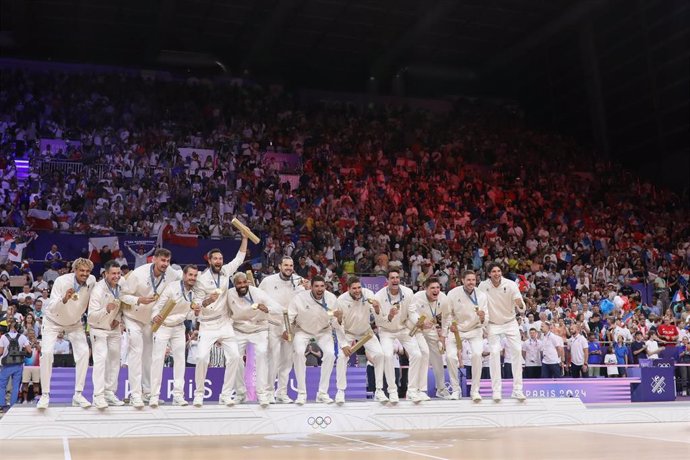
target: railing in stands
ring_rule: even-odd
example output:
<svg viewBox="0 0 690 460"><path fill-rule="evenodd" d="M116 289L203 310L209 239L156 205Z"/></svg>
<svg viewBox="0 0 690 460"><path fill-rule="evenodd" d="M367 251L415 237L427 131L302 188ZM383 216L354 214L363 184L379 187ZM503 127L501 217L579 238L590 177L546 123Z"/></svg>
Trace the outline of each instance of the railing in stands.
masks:
<svg viewBox="0 0 690 460"><path fill-rule="evenodd" d="M41 175L48 175L57 172L68 175L73 173L80 174L84 171L85 167L83 163L79 162L69 161L42 161L39 166L39 170Z"/></svg>

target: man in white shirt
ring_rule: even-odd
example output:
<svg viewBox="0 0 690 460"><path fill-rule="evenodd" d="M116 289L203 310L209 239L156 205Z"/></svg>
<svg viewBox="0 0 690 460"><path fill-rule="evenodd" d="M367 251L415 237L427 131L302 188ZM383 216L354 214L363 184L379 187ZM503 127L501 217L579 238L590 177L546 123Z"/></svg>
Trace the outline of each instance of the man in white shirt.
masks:
<svg viewBox="0 0 690 460"><path fill-rule="evenodd" d="M129 245L125 244L125 246L130 254L133 256L135 261L134 266L135 269L147 263L147 258L155 252L156 248L154 247L150 250L148 252L144 252L142 245L138 247L137 251L132 250L132 249Z"/></svg>
<svg viewBox="0 0 690 460"><path fill-rule="evenodd" d="M589 355L589 344L585 336L581 332L581 325L577 324L571 324L571 336L568 342L571 360L570 367L570 373L572 378L579 378L587 374L587 366Z"/></svg>
<svg viewBox="0 0 690 460"><path fill-rule="evenodd" d="M525 367L524 374L525 378L540 378L541 374L542 359L541 358L541 348L537 329L533 327L529 329L529 338L522 343L522 356L525 363Z"/></svg>
<svg viewBox="0 0 690 460"><path fill-rule="evenodd" d="M269 318L268 351L269 366L268 375L268 396L270 402L291 403L292 401L287 394L287 385L293 362L294 345L283 339L284 326L283 314L273 315ZM309 287L309 280L294 275L294 262L291 257L285 256L280 261L279 272L265 277L258 287L265 292L283 306L283 310L287 309L294 297ZM274 397L273 388L277 377L277 389Z"/></svg>
<svg viewBox="0 0 690 460"><path fill-rule="evenodd" d="M151 325L152 307L168 284L177 284L181 278L181 273L170 268L171 251L159 247L154 254L152 263L146 264L130 272L122 289L122 301L129 306L123 309L123 319L127 328L129 341L128 362L128 376L131 390L130 403L133 407L142 408L146 400L150 398L150 383L153 340Z"/></svg>
<svg viewBox="0 0 690 460"><path fill-rule="evenodd" d="M407 352L409 359L408 388L408 398L417 402L422 400L419 398L420 382L427 380L421 375L427 373L428 369L421 366L422 356L416 339L410 335L409 323L416 324L419 318L413 303L414 292L407 287L400 284L400 272L396 269L389 269L388 274L388 285L377 292L374 296L381 306L379 314L374 317L379 333L379 338L384 355L384 372L388 387L388 397L391 403L399 402L398 391L396 384L394 363L397 356L395 349L396 340L402 345Z"/></svg>
<svg viewBox="0 0 690 460"><path fill-rule="evenodd" d="M564 366L564 358L563 339L558 335L551 332L551 323L547 321L542 324L542 331L543 337L541 341L542 365L542 373L541 378L558 378L562 377L562 370Z"/></svg>
<svg viewBox="0 0 690 460"><path fill-rule="evenodd" d="M486 294L476 289L476 273L471 270L465 270L462 275L462 285L451 290L447 295L446 304L447 306L443 313L443 323L441 329L447 337L445 341L446 347L446 359L448 366L452 390L451 399L459 399L461 394L458 371L459 365L459 360L455 333L457 332L462 340L470 346L472 359L472 382L470 396L473 401L478 402L482 399L479 393L482 363L483 330L488 324L489 316L488 298Z"/></svg>
<svg viewBox="0 0 690 460"><path fill-rule="evenodd" d="M198 315L201 307L195 302L193 289L197 279L198 269L195 265L186 265L183 270L183 279L176 283L171 283L167 285L154 305L152 311L152 322L157 329L153 334L153 348L151 372L151 397L149 403L149 407L159 407L163 367L166 355L166 347L170 344L173 360L173 406L187 406L188 404L184 397L185 348L186 340L184 321L194 315ZM164 317L162 315L168 303L173 304L172 310Z"/></svg>
<svg viewBox="0 0 690 460"><path fill-rule="evenodd" d="M64 331L72 345L76 364L75 392L71 405L87 408L92 405L82 394L89 362L89 348L81 319L88 306L91 292L96 283L95 277L90 274L93 269L93 264L89 259L79 258L72 263L73 273L66 274L57 278L53 286L50 298L44 310L42 330L42 351L40 363L42 395L37 405L38 409L48 409L49 401L54 348L58 335Z"/></svg>
<svg viewBox="0 0 690 460"><path fill-rule="evenodd" d="M30 283L26 283L23 287L23 291L17 295L17 299L21 305L22 304L24 303L26 298L30 298L34 300L36 296L35 294L31 292L31 285Z"/></svg>
<svg viewBox="0 0 690 460"><path fill-rule="evenodd" d="M515 357L512 364L513 384L512 397L521 401L526 399L522 389L522 368L521 351L522 345L519 327L515 315L515 307L517 306L520 313L524 314L526 308L517 284L502 276L501 265L495 262L488 265L489 278L479 283L479 289L489 295L489 315L488 338L491 352L490 363L492 386L492 397L494 401L500 402L502 398L501 363L500 361L501 337L506 337L511 356Z"/></svg>
<svg viewBox="0 0 690 460"><path fill-rule="evenodd" d="M375 390L374 401L385 403L388 399L383 391L383 352L378 338L374 335L370 325L370 317L373 309L374 314L380 314L380 305L371 290L362 287L360 279L352 275L348 280L348 291L338 297L334 314L338 322L336 329L336 335L338 339L339 352L336 367L336 377L337 391L335 400L336 404L343 404L345 400L345 391L347 387L347 362L352 353L352 346L368 334L374 336L363 345L366 351L367 357L374 367L376 392Z"/></svg>
<svg viewBox="0 0 690 460"><path fill-rule="evenodd" d="M337 300L335 295L327 291L324 278L318 275L312 278L310 291L302 290L295 295L289 305L288 311L290 324L294 324L294 336L292 342L294 352L293 356L298 395L296 401L298 405L304 404L307 398L306 385L306 363L305 350L311 338L315 339L322 352L322 358L319 388L316 397L316 402L329 404L333 402L328 393L330 380L335 360L332 323L333 319L333 313Z"/></svg>
<svg viewBox="0 0 690 460"><path fill-rule="evenodd" d="M227 306L232 322L241 362L248 344L252 344L255 356L256 376L256 393L259 404L264 407L270 404L267 388L268 370L267 360L268 346L268 317L270 311L274 316L281 314L284 308L262 290L250 285L245 273L237 272L233 277L234 289L227 290ZM246 398L246 385L244 377L244 366L239 366L235 381L236 397L236 402L243 402Z"/></svg>
<svg viewBox="0 0 690 460"><path fill-rule="evenodd" d="M421 367L427 370L420 384L420 393L422 400L428 400L429 396L426 391L428 386L428 368L430 363L432 368L436 387L436 397L445 399L451 397L445 385L445 373L442 355L443 341L437 330L441 323L443 311L447 309L447 302L446 295L441 292L441 287L438 278L431 276L424 281L424 289L414 294L413 299L414 308L419 316L417 332L415 335L422 355ZM421 317L425 317L422 323Z"/></svg>
<svg viewBox="0 0 690 460"><path fill-rule="evenodd" d="M99 409L104 409L109 406L121 406L125 404L116 396L120 366L121 344L120 324L122 320L120 300L120 293L124 281L121 277L120 267L113 259L104 264L104 278L96 283L90 298L88 316L89 331L91 339L93 362L92 378L94 387L93 394L93 405Z"/></svg>
<svg viewBox="0 0 690 460"><path fill-rule="evenodd" d="M230 279L245 259L249 239L243 237L238 253L233 260L225 265L222 252L218 249L212 249L208 254L209 268L198 276L194 289L194 297L201 302L201 310L198 319L200 326L199 341L197 345L197 363L195 369L195 378L196 386L193 404L197 407L203 406L204 392L204 383L206 378L211 351L216 342L221 342L225 353L226 367L224 378L224 383L219 400L221 404L231 406L235 404L231 394L234 388L236 375L240 364L239 352L227 306L227 295Z"/></svg>

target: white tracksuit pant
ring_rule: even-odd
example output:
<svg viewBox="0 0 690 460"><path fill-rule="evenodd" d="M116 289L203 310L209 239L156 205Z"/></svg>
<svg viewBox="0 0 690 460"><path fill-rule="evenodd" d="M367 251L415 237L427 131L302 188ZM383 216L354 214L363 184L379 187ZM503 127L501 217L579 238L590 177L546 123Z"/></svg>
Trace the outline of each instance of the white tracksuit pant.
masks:
<svg viewBox="0 0 690 460"><path fill-rule="evenodd" d="M367 356L374 366L375 376L375 381L376 389L383 389L383 375L384 371L383 366L383 351L378 339L375 335L363 345ZM336 385L338 390L345 390L347 387L347 366L349 358L343 353L342 349L343 343L339 344L340 349L338 354L338 358L336 366ZM345 333L347 344L352 344L352 342L360 339L364 336L354 336L348 333Z"/></svg>
<svg viewBox="0 0 690 460"><path fill-rule="evenodd" d="M431 364L435 380L435 384L437 391L445 389L445 377L443 361L439 345L439 338L438 334L434 328L425 330L421 333L416 334L416 338L422 355L422 366L425 370L423 381L420 382L420 390L426 393L428 385L428 370L429 364Z"/></svg>
<svg viewBox="0 0 690 460"><path fill-rule="evenodd" d="M268 373L267 392L274 393L274 386L277 378L277 384L275 391L277 395L287 395L287 388L290 371L293 366L293 344L283 339L282 336L284 330L283 326L277 326L270 324L268 334Z"/></svg>
<svg viewBox="0 0 690 460"><path fill-rule="evenodd" d="M483 337L482 328L478 328L467 332L460 332L461 340L468 340L471 348L472 364L472 382L470 394L479 393L482 365ZM450 333L447 339L446 346L446 358L450 379L452 391L462 394L460 386L459 371L459 361L456 341L454 334Z"/></svg>
<svg viewBox="0 0 690 460"><path fill-rule="evenodd" d="M294 354L293 359L295 371L295 377L297 382L298 394L306 395L306 359L305 352L312 336L315 340L322 352L322 360L318 393L328 393L330 380L335 361L334 342L331 328L318 335L313 336L303 331L296 331L292 343Z"/></svg>
<svg viewBox="0 0 690 460"><path fill-rule="evenodd" d="M523 386L522 371L522 344L520 330L517 321L511 321L502 325L489 324L488 331L488 337L490 352L490 370L492 385L492 392L495 394L500 394L502 390L501 371L501 336L505 336L507 340L507 346L512 357L518 357L512 361L513 385L513 391L522 391Z"/></svg>
<svg viewBox="0 0 690 460"><path fill-rule="evenodd" d="M426 391L426 385L423 389L419 387L421 382L427 382L428 362L426 367L422 367L422 354L418 344L417 340L409 335L409 330L405 329L398 332L391 332L381 328L379 330L379 337L384 357L384 372L388 386L388 390L389 394L397 393L397 387L395 381L394 354L394 343L396 338L404 348L409 357L408 392L422 391Z"/></svg>
<svg viewBox="0 0 690 460"><path fill-rule="evenodd" d="M118 384L118 378L120 369L121 347L121 335L119 327L114 330L110 330L90 328L90 332L93 361L92 377L93 385L93 397L103 397L106 391L116 393Z"/></svg>
<svg viewBox="0 0 690 460"><path fill-rule="evenodd" d="M68 326L62 326L52 322L49 318L44 318L42 328L41 354L40 365L40 374L42 390L43 394L50 394L51 379L54 357L54 348L57 337L61 331L65 331L65 338L71 343L76 365L75 392L82 392L84 387L85 380L89 364L89 349L85 333L81 322Z"/></svg>
<svg viewBox="0 0 690 460"><path fill-rule="evenodd" d="M170 343L173 360L173 395L183 396L184 378L185 369L186 365L185 360L185 347L186 343L185 330L185 325L182 323L178 325L170 327L163 325L159 327L158 331L153 334L153 345L151 375L151 396L160 397L163 368L165 359L166 347ZM163 391L164 398L168 394L165 388Z"/></svg>
<svg viewBox="0 0 690 460"><path fill-rule="evenodd" d="M125 316L124 321L126 327L129 335L128 363L128 377L131 395L140 397L151 392L150 376L151 374L152 346L152 332L150 324L145 324Z"/></svg>
<svg viewBox="0 0 690 460"><path fill-rule="evenodd" d="M237 394L246 394L246 385L244 373L245 368L242 362L242 357L245 355L247 344L252 343L255 356L255 364L256 378L255 387L257 397L264 395L268 396L266 392L268 376L268 330L250 333L243 333L235 328L235 337L237 344L240 359L238 369L235 376L236 380L235 385Z"/></svg>
<svg viewBox="0 0 690 460"><path fill-rule="evenodd" d="M235 385L235 380L237 373L240 360L240 356L232 325L229 320L222 318L220 319L201 323L199 336L197 360L195 371L195 379L196 385L195 392L195 396L204 394L205 381L209 364L210 354L212 348L217 341L220 341L223 347L226 363L223 386L221 392L221 396L226 397L230 397Z"/></svg>

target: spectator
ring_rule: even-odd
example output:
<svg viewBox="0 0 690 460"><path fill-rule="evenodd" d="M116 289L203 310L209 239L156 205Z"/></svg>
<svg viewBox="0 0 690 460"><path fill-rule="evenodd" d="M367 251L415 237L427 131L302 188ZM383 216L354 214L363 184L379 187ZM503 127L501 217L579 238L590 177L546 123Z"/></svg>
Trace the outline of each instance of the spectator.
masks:
<svg viewBox="0 0 690 460"><path fill-rule="evenodd" d="M591 377L596 377L600 376L600 369L599 365L602 364L604 355L603 355L601 346L596 337L596 334L591 332L588 336L588 350L589 354L588 363L588 369L589 367L588 376Z"/></svg>
<svg viewBox="0 0 690 460"><path fill-rule="evenodd" d="M616 341L615 345L613 347L617 362L619 366L618 373L620 377L627 377L627 365L629 364L629 360L630 350L626 344L622 335L618 335Z"/></svg>
<svg viewBox="0 0 690 460"><path fill-rule="evenodd" d="M12 379L12 387L9 404L10 407L17 402L19 390L21 385L24 361L27 354L31 352L31 346L27 338L19 333L17 327L18 322L10 318L7 321L8 332L0 336L0 378L0 406L5 406L6 399L5 392L9 380Z"/></svg>
<svg viewBox="0 0 690 460"><path fill-rule="evenodd" d="M617 361L616 355L614 351L613 346L608 346L606 355L604 357L604 362L606 365L607 377L619 377L619 369L616 365Z"/></svg>
<svg viewBox="0 0 690 460"><path fill-rule="evenodd" d="M659 357L658 352L659 354L660 347L658 343L658 337L656 331L652 331L649 335L649 339L645 343L645 348L648 359L658 359Z"/></svg>
<svg viewBox="0 0 690 460"><path fill-rule="evenodd" d="M50 251L45 254L44 260L47 262L58 262L63 260L62 254L58 251L58 247L55 243L51 247Z"/></svg>
<svg viewBox="0 0 690 460"><path fill-rule="evenodd" d="M316 342L314 338L311 338L309 343L305 351L306 362L306 366L317 367L321 366L321 361L323 353Z"/></svg>

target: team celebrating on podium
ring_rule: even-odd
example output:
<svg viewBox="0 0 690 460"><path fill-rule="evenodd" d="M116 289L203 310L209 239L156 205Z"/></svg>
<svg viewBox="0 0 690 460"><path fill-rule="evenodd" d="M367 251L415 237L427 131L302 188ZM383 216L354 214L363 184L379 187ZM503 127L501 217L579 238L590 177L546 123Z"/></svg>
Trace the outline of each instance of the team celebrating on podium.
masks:
<svg viewBox="0 0 690 460"><path fill-rule="evenodd" d="M151 261L122 276L118 262L111 260L103 266L103 277L98 283L91 273L94 266L90 260L79 258L72 263L73 272L57 277L44 312L42 357L39 364L44 391L36 407L49 408L53 342L62 331L72 343L76 362L74 406L104 408L126 404L116 396L120 362L120 332L123 325L129 334L128 353L129 404L136 408L160 406L163 364L168 349L173 357L172 406L188 406L184 396L185 348L185 321L192 319L200 325L193 406L203 407L210 352L219 343L225 359L224 379L219 399L220 405L233 406L247 400L244 358L249 343L253 346L255 361L255 386L258 403L263 407L276 403L293 403L287 392L290 371L294 368L297 391L296 405L307 403L305 349L314 341L323 352L316 403L345 403L348 363L361 347L374 369L374 402L394 404L400 402L394 367L396 347L402 346L409 357L407 399L415 403L429 400L427 370L432 365L436 397L453 401L461 398L459 368L463 366L463 346L471 348L471 400L478 402L484 338L489 338L492 399L498 403L502 397L500 354L503 340L512 357L513 398L523 402L521 336L515 313L526 308L516 282L503 277L500 264L491 264L488 269L489 278L479 283L475 271L467 270L461 274L461 285L443 294L439 279L430 276L424 283L424 289L416 293L402 284L399 270L389 269L386 286L376 292L362 286L361 280L353 275L347 280L347 291L338 296L326 290L325 278L317 275L308 280L295 275L293 259L283 256L276 273L263 278L257 287L252 272L237 271L244 262L251 233L247 229L236 257L225 265L222 252L216 248L207 253L208 267L201 273L196 265L173 269L169 249L156 248ZM89 346L81 321L86 312L93 359L93 403L82 396L89 363ZM336 370L336 391L333 399L328 392L333 366ZM446 388L444 356L450 379L450 391Z"/></svg>

